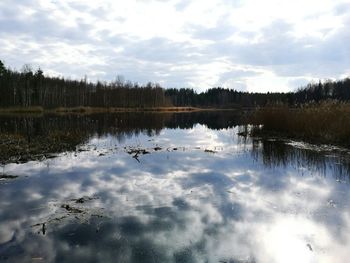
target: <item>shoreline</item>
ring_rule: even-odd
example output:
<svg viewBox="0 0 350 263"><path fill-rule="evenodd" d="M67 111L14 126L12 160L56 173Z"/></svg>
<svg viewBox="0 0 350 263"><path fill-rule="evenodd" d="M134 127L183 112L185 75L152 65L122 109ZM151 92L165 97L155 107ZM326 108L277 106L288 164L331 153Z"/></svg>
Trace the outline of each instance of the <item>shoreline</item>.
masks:
<svg viewBox="0 0 350 263"><path fill-rule="evenodd" d="M283 106L279 107L269 107L261 108L253 112L251 116L248 118L248 122L255 126L250 132L252 136L265 137L275 136L300 140L313 143L339 145L349 148L350 144L350 104L328 102L324 102L319 104L311 104L298 108L292 108Z"/></svg>
<svg viewBox="0 0 350 263"><path fill-rule="evenodd" d="M84 114L107 113L132 112L147 112L170 113L191 112L208 111L226 111L243 110L245 109L231 108L208 108L186 107L158 107L136 108L129 107L131 108L103 107L62 107L51 109L47 109L37 106L33 107L18 107L4 108L0 108L0 115L19 114L74 114Z"/></svg>

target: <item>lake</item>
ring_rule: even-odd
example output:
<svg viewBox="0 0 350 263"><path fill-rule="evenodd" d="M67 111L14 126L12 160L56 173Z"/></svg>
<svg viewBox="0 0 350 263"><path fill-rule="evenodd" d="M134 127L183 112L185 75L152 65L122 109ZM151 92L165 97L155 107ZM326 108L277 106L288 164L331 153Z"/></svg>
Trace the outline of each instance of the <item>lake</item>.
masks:
<svg viewBox="0 0 350 263"><path fill-rule="evenodd" d="M83 115L0 116L0 130L2 144L0 192L0 262L231 262L347 262L350 254L350 150L275 138L251 138L245 134L250 125L244 127L240 112L221 112L169 113L130 113Z"/></svg>

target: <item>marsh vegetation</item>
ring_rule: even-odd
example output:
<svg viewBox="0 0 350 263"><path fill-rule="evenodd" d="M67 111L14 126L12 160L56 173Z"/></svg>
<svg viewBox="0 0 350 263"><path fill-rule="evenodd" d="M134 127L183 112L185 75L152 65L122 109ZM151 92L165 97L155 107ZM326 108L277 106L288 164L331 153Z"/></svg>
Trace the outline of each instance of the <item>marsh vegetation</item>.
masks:
<svg viewBox="0 0 350 263"><path fill-rule="evenodd" d="M261 108L254 111L250 119L255 126L250 133L254 136L280 136L299 139L315 143L319 143L336 144L350 147L350 104L336 101L322 101L324 102L307 104L300 107L294 108L286 106L273 106Z"/></svg>

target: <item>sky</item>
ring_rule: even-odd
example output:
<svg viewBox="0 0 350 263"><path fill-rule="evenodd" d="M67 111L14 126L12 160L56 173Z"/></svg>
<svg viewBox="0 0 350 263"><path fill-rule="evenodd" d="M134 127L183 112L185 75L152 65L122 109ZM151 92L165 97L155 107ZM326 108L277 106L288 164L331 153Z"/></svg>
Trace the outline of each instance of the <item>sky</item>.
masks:
<svg viewBox="0 0 350 263"><path fill-rule="evenodd" d="M24 64L30 64L34 69L41 67L46 75L80 79L86 75L89 80L114 81L118 75L128 80L142 84L149 81L156 82L167 88L193 88L198 92L217 86L251 92L284 91L292 91L312 81L350 77L350 0L344 0L162 0L61 0L0 0L0 59L9 67L20 70Z"/></svg>

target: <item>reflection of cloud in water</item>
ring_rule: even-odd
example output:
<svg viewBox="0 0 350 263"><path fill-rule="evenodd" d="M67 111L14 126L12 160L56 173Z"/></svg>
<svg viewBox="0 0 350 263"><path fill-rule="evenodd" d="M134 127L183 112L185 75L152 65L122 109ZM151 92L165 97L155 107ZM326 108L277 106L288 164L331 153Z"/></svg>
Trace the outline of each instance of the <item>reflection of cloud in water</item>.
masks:
<svg viewBox="0 0 350 263"><path fill-rule="evenodd" d="M0 186L2 195L0 206L2 210L0 230L2 244L10 240L15 230L19 230L16 243L23 252L16 256L8 251L7 257L25 261L29 255L42 257L47 261L58 261L75 262L84 260L110 262L213 262L237 260L264 262L330 262L336 259L345 263L350 244L350 212L347 204L350 200L349 185L338 182L330 176L315 176L314 172L305 171L302 177L294 165L267 166L258 159L254 159L249 151L251 144L239 144L234 130L211 131L200 124L189 130L164 130L150 142L147 135L131 136L120 144L118 150L106 152L106 156L99 156L98 151L115 145L104 138L103 142L94 139L87 144L98 144L97 150L62 155L57 158L40 163L12 164L5 167L6 171L30 176ZM103 207L107 216L99 218L89 218L88 224L80 224L73 220L52 226L48 223L46 236L31 233L30 225L41 222L55 212L47 205L51 202L61 203L83 196L99 196L90 208ZM139 164L123 150L123 146L132 144L150 147L159 144L163 150L141 156ZM221 151L214 154L204 152L205 148L221 147ZM167 151L167 147L177 147L186 146L187 150Z"/></svg>

